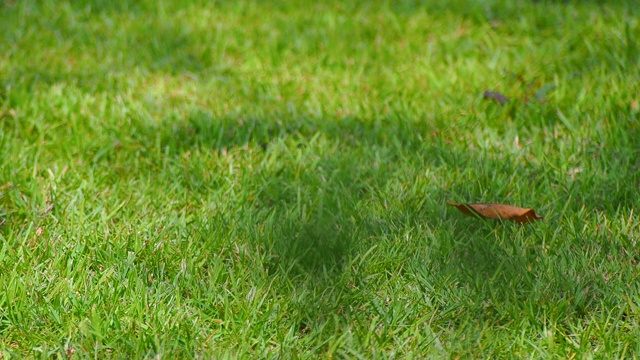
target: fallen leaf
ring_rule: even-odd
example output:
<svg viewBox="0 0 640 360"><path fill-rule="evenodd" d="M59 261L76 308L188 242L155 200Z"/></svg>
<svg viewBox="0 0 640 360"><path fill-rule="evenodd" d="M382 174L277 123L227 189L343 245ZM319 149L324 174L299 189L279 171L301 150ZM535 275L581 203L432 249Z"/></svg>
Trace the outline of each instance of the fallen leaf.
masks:
<svg viewBox="0 0 640 360"><path fill-rule="evenodd" d="M497 103L501 105L502 105L506 104L509 100L509 98L505 96L498 92L490 91L486 90L483 95L485 99L491 99Z"/></svg>
<svg viewBox="0 0 640 360"><path fill-rule="evenodd" d="M568 173L569 177L573 178L575 175L583 171L583 169L581 168L573 168L575 169L571 169Z"/></svg>
<svg viewBox="0 0 640 360"><path fill-rule="evenodd" d="M16 113L15 109L10 109L9 111L5 110L0 113L0 119L11 116L14 117L15 117Z"/></svg>
<svg viewBox="0 0 640 360"><path fill-rule="evenodd" d="M51 212L54 208L54 204L50 204L42 213L42 215L45 215Z"/></svg>
<svg viewBox="0 0 640 360"><path fill-rule="evenodd" d="M460 204L448 201L447 204L455 207L463 213L469 216L478 216L484 218L508 220L519 223L526 223L542 219L542 215L536 214L534 210L529 208L522 208L509 205L490 203L468 204Z"/></svg>
<svg viewBox="0 0 640 360"><path fill-rule="evenodd" d="M522 149L522 147L519 142L519 137L517 134L514 139L514 146L518 149Z"/></svg>
<svg viewBox="0 0 640 360"><path fill-rule="evenodd" d="M630 104L631 110L636 111L638 111L640 108L638 101L634 100L632 100Z"/></svg>

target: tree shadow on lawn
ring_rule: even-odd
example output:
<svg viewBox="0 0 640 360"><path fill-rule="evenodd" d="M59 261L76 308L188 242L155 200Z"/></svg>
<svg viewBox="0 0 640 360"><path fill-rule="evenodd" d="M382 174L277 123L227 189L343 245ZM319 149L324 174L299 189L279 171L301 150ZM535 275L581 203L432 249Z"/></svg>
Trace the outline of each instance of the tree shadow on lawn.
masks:
<svg viewBox="0 0 640 360"><path fill-rule="evenodd" d="M161 131L161 143L177 154L193 147L207 148L217 150L245 147L260 148L265 156L278 156L278 163L255 170L251 176L256 179L255 198L251 211L267 225L273 241L270 245L275 259L296 264L300 268L313 273L339 269L357 246L354 241L390 231L383 224L381 211L371 211L370 203L380 204L381 191L393 180L393 173L398 162L412 152L428 166L441 160L445 150L439 147L424 147L424 134L428 134L431 126L423 122L412 122L401 119L382 119L376 122L353 118L335 119L325 121L309 118L290 119L276 116L266 119L239 119L235 118L215 119L205 113L195 113L185 122L170 125L172 131ZM323 138L326 148L314 144L318 136ZM422 203L421 199L414 197L406 201ZM419 213L413 209L411 217ZM295 156L287 153L296 150Z"/></svg>
<svg viewBox="0 0 640 360"><path fill-rule="evenodd" d="M232 118L216 119L204 112L196 112L184 121L170 121L148 131L160 136L162 146L168 148L170 157L194 148L217 150L250 147L264 152L277 151L282 143L293 142L300 155L314 164L285 157L287 152L277 152L279 166L254 170L250 176L263 181L251 181L255 198L247 213L256 223L246 234L252 245L268 253L262 265L271 276L289 278L297 287L311 289L313 294L298 305L308 325L301 325L301 332L316 319L330 319L332 314L342 313L361 305L361 290L353 285L353 278L361 275L348 267L353 259L364 254L382 239L400 238L404 230L421 226L435 230L441 234L434 239L422 238L422 246L430 249L427 255L415 255L412 245L403 250L408 262L415 261L418 282L451 277L468 296L468 300L459 299L468 315L494 323L529 315L535 319L546 311L555 311L554 304L565 304L563 318L575 315L585 315L597 302L597 292L607 288L592 271L567 262L572 250L570 244L561 244L550 254L544 244L559 223L534 223L526 226L464 218L457 210L444 205L446 200L477 202L490 199L509 199L510 188L486 190L496 172L505 177L514 176L525 181L545 173L543 168L471 152L461 152L444 146L429 135L433 130L431 124L395 117L377 121L349 118L326 120L281 117L245 119ZM414 171L413 176L419 177L424 171L453 172L467 167L477 169L475 179L458 179L446 190L428 182L414 190L409 183L419 180L410 176L398 181L402 166ZM535 207L550 221L559 222L558 204L515 204ZM313 143L320 136L339 150L319 154ZM597 285L596 292L584 293L586 281ZM532 185L536 191L548 189L549 184ZM390 189L403 182L407 188ZM442 204L434 209L425 207L434 203ZM577 204L568 208L570 212L584 204ZM419 268L436 270L429 274ZM575 278L584 279L576 285ZM544 198L555 199L548 193ZM563 265L556 269L554 262Z"/></svg>
<svg viewBox="0 0 640 360"><path fill-rule="evenodd" d="M381 201L379 190L390 182L395 163L408 152L423 153L419 158L425 158L422 134L428 133L431 125L390 118L374 122L353 118L333 119L324 121L307 117L292 118L275 115L267 118L238 117L216 118L205 112L194 112L184 121L169 119L155 128L142 131L159 137L162 148L166 148L169 155L177 155L194 148L211 149L215 151L230 151L235 148L261 149L259 157L277 157L278 161L248 171L253 179L246 190L254 196L252 216L261 218L263 223L271 225L269 231L276 242L270 246L276 251L275 258L288 258L313 272L334 268L341 263L352 248L349 239L360 236L366 237L376 231L382 231L379 221L366 214L368 203ZM424 165L442 158L436 154L446 152L438 147L426 150L434 155ZM326 148L315 141L322 137Z"/></svg>
<svg viewBox="0 0 640 360"><path fill-rule="evenodd" d="M271 276L291 278L301 288L332 287L331 294L356 292L349 284L351 274L344 274L351 260L369 250L381 237L392 238L408 228L418 226L436 226L441 221L432 210L424 208L426 199L440 196L436 185L423 180L421 189L411 188L415 176L421 176L424 171L420 167L440 166L451 152L436 145L424 146L433 126L423 121L409 121L400 117L380 119L376 121L351 118L325 120L301 117L235 118L216 119L206 112L195 112L186 119L171 119L140 132L149 134L150 147L156 137L168 156L178 156L194 149L231 152L246 148L264 160L245 171L249 180L239 185L253 198L237 216L236 223L250 226L242 231L252 246L266 252L264 267ZM335 299L320 292L300 308L328 315L349 307L350 303L332 303ZM210 190L205 186L194 190L205 193ZM407 167L408 174L402 175L402 167ZM405 177L398 182L397 175ZM247 218L255 225L248 225ZM405 186L411 191L402 191Z"/></svg>

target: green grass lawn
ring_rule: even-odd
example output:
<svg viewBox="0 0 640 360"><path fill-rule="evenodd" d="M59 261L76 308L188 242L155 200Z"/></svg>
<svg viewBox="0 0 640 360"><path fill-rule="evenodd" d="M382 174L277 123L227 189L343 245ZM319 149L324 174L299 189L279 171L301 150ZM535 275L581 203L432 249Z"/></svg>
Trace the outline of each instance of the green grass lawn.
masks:
<svg viewBox="0 0 640 360"><path fill-rule="evenodd" d="M0 358L273 358L628 358L640 355L640 10L636 1L598 2L463 0L331 1L60 1L0 0ZM535 209L545 220L523 225L466 217L445 202L500 202ZM504 106L482 96L487 89L511 98Z"/></svg>

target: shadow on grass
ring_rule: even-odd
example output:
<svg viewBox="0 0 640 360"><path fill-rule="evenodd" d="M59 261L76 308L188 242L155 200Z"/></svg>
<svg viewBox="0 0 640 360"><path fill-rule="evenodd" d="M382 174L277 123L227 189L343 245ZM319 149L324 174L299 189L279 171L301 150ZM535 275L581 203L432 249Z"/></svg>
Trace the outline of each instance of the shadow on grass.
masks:
<svg viewBox="0 0 640 360"><path fill-rule="evenodd" d="M328 274L339 274L358 247L358 235L361 231L354 216L356 212L355 206L346 202L353 202L350 189L336 190L327 187L311 195L301 195L296 200L282 198L276 204L268 196L262 197L256 205L257 210L262 212L266 216L257 215L256 218L262 218L261 225L269 228L265 233L251 240L269 250L270 260L265 266L270 274L285 271L294 276L302 274L311 275L311 278L322 277ZM286 193L288 189L280 189ZM341 184L327 184L331 186ZM283 183L283 187L289 187Z"/></svg>
<svg viewBox="0 0 640 360"><path fill-rule="evenodd" d="M421 263L431 265L441 276L454 278L458 285L469 289L471 298L467 308L474 317L494 322L507 322L525 316L536 322L546 313L561 320L576 316L583 317L600 304L601 294L606 293L607 285L597 271L571 259L582 255L575 245L583 242L579 234L569 233L564 215L556 213L562 206L539 203L547 220L525 226L466 218L454 208L422 209L424 197L442 203L447 199L475 201L490 199L509 199L510 187L486 189L487 184L493 184L495 175L527 180L530 196L574 202L563 205L568 214L578 213L586 205L593 210L601 209L613 217L621 209L632 209L639 199L629 186L610 188L607 178L596 184L576 182L575 188L548 195L548 190L559 185L546 168L447 148L428 137L430 125L399 118L381 120L385 126L357 119L329 122L287 119L294 124L288 126L267 121L252 122L249 134L227 137L221 142L216 135L207 141L205 134L216 134L216 131L192 132L201 146L243 146L247 143L259 143L266 152L282 139L297 138L301 147L319 133L344 149L322 158L307 175L299 175L292 169L277 169L279 182L265 186L257 199L257 209L267 209L262 223L274 225L267 245L274 261L268 265L276 274L285 269L291 275L309 274L321 284L336 286L349 260L367 250L372 243L384 236L398 237L403 229L423 225L435 229L447 222L439 244L427 244L438 249L429 257L420 259ZM425 186L420 194L409 194L409 199L394 206L383 214L368 211L377 197L391 199L402 194L382 191L395 180L394 173L402 166L455 172L457 168L475 168L473 183L455 180L447 189ZM589 246L603 249L597 256L606 263L609 238L598 237L589 239ZM615 151L601 155L626 164L635 162L634 152ZM324 304L326 313L350 307L349 301L331 304L321 297L313 299L312 304ZM375 167L374 149L387 149L390 154L379 169ZM624 172L617 179L638 180L637 169L621 167ZM303 193L315 195L302 199L296 198L296 190L304 186ZM200 117L198 127L203 128L210 121ZM356 153L352 151L363 147L372 153ZM608 204L593 199L614 199ZM619 305L615 298L608 303ZM548 244L550 238L560 242ZM349 286L340 291L349 292ZM561 236L551 235L559 231Z"/></svg>
<svg viewBox="0 0 640 360"><path fill-rule="evenodd" d="M285 114L275 114L267 118L245 117L216 118L204 111L195 111L185 119L168 118L156 127L140 130L152 142L159 136L161 146L170 155L177 155L193 148L219 150L243 147L261 148L264 154L276 153L281 156L280 163L272 168L264 168L253 174L262 177L255 204L260 210L271 209L270 216L282 216L278 209L281 204L306 206L284 216L278 231L297 234L293 238L306 239L312 244L328 243L327 238L349 236L367 220L362 211L364 202L386 194L375 193L393 180L393 171L399 170L398 164L416 169L435 169L439 171L456 173L462 169L468 172L465 177L455 180L446 188L426 187L424 196L435 196L443 203L447 200L475 202L508 200L514 190L512 178L532 196L560 201L569 201L572 197L577 199L566 204L567 209L578 211L586 205L612 213L621 208L632 209L639 198L630 186L614 186L610 182L625 179L631 182L638 179L639 164L634 150L617 149L597 152L604 162L621 165L614 167L622 173L613 180L602 178L600 182L573 180L569 188L548 166L501 157L492 157L472 151L463 152L453 149L433 136L434 125L427 122L410 120L395 116L374 120L347 118L322 120L302 116L294 118ZM323 154L317 154L317 149L305 150L319 134L334 150ZM299 163L287 163L287 152L282 149L283 142L300 150L300 156L308 156L306 160L288 159ZM554 204L514 204L533 207L542 212L554 210ZM638 144L634 136L629 136L629 149ZM560 189L557 193L547 194L549 188ZM301 190L305 199L299 198Z"/></svg>
<svg viewBox="0 0 640 360"><path fill-rule="evenodd" d="M233 219L250 245L267 253L261 266L275 279L289 279L297 288L307 288L312 295L300 305L300 310L308 320L316 318L330 319L331 315L355 307L360 298L349 283L356 274L348 267L352 260L372 248L378 240L398 237L406 229L418 226L436 226L442 219L423 206L428 199L442 196L437 186L424 181L420 187L406 191L391 185L413 187L413 177L422 173L425 168L441 166L456 155L434 143L429 145L433 125L423 121L415 121L397 116L375 120L351 118L319 119L278 115L262 118L216 118L205 112L198 111L183 119L168 118L165 122L139 131L149 143L143 147L149 149L158 138L166 156L176 157L193 150L236 153L241 148L263 160L249 169L243 169L248 180L237 185L252 198ZM200 191L204 194L211 190L204 186Z"/></svg>

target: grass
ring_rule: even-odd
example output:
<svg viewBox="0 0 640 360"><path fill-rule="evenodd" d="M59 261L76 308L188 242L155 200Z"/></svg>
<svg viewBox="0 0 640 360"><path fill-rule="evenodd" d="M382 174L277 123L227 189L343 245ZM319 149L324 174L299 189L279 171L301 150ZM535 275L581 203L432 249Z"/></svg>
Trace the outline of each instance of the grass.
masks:
<svg viewBox="0 0 640 360"><path fill-rule="evenodd" d="M0 2L0 286L0 358L149 358L502 358L628 358L640 355L639 209L640 199L640 25L635 2L463 1L320 2L196 1L6 1ZM498 202L533 208L546 219L526 226L466 218L445 201ZM484 90L498 91L512 99L504 107L482 98Z"/></svg>

